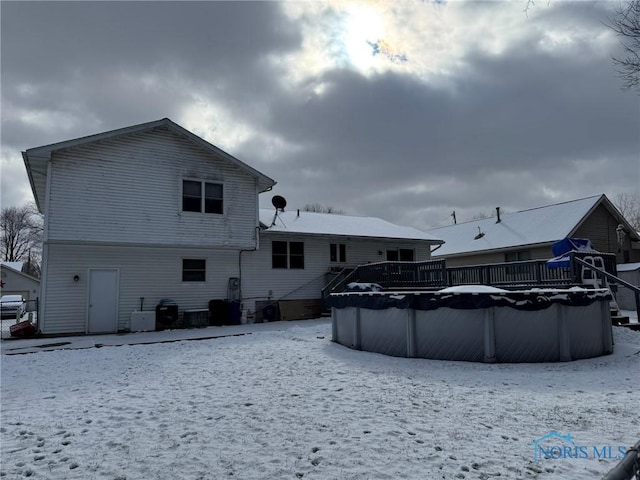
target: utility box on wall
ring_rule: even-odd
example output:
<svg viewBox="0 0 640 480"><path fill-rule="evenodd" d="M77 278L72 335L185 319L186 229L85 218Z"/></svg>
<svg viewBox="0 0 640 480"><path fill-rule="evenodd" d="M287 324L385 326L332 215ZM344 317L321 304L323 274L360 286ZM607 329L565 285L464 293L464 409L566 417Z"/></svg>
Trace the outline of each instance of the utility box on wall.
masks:
<svg viewBox="0 0 640 480"><path fill-rule="evenodd" d="M131 314L130 327L131 332L147 331L154 331L156 328L156 313L153 311L133 311Z"/></svg>

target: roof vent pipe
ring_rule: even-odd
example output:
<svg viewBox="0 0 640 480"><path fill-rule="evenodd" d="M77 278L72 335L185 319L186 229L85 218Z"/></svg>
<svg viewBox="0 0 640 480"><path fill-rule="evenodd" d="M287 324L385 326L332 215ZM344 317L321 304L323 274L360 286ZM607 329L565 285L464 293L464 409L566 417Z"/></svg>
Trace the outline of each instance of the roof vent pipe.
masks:
<svg viewBox="0 0 640 480"><path fill-rule="evenodd" d="M500 207L496 207L497 219L496 223L500 223L501 222L500 211Z"/></svg>

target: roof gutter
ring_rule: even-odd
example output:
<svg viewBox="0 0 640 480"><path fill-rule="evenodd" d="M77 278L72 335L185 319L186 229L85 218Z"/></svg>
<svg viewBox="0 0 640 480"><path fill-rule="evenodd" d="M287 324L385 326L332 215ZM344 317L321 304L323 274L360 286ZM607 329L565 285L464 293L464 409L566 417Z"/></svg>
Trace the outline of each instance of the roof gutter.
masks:
<svg viewBox="0 0 640 480"><path fill-rule="evenodd" d="M445 242L438 239L402 238L386 237L376 237L372 236L348 234L325 233L302 232L278 230L273 230L261 223L261 233L267 233L277 235L303 236L332 238L349 238L361 240L375 240L382 241L405 242L425 242L431 245L436 245L441 246Z"/></svg>
<svg viewBox="0 0 640 480"><path fill-rule="evenodd" d="M430 250L430 254L434 254L432 253L434 252L441 248L444 244L444 242L439 244L434 248L435 249Z"/></svg>

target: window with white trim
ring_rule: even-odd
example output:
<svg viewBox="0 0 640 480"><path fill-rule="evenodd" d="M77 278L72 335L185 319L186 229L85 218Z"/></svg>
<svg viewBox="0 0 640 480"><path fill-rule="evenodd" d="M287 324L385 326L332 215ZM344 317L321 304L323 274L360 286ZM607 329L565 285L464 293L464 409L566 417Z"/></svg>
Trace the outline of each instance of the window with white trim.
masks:
<svg viewBox="0 0 640 480"><path fill-rule="evenodd" d="M182 259L182 282L206 282L206 259Z"/></svg>
<svg viewBox="0 0 640 480"><path fill-rule="evenodd" d="M272 241L272 268L277 269L304 269L304 242Z"/></svg>
<svg viewBox="0 0 640 480"><path fill-rule="evenodd" d="M183 180L182 189L182 211L223 214L223 184L196 180Z"/></svg>

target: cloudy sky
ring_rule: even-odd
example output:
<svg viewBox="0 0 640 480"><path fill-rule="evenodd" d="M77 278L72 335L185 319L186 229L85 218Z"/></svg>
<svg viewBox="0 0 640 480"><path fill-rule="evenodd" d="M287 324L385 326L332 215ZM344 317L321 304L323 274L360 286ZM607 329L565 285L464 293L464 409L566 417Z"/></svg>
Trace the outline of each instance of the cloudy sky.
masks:
<svg viewBox="0 0 640 480"><path fill-rule="evenodd" d="M620 193L634 194L640 190L640 96L622 89L610 57L620 52L619 41L605 24L620 2L539 1L525 13L526 1L497 2L332 0L316 2L1 2L1 206L18 205L33 200L20 153L25 149L167 117L278 181L273 192L261 195L261 206L269 207L272 194L284 195L292 209L319 202L355 215L371 215L423 229L450 224L453 209L461 222L496 208L511 211L603 193L614 199Z"/></svg>

